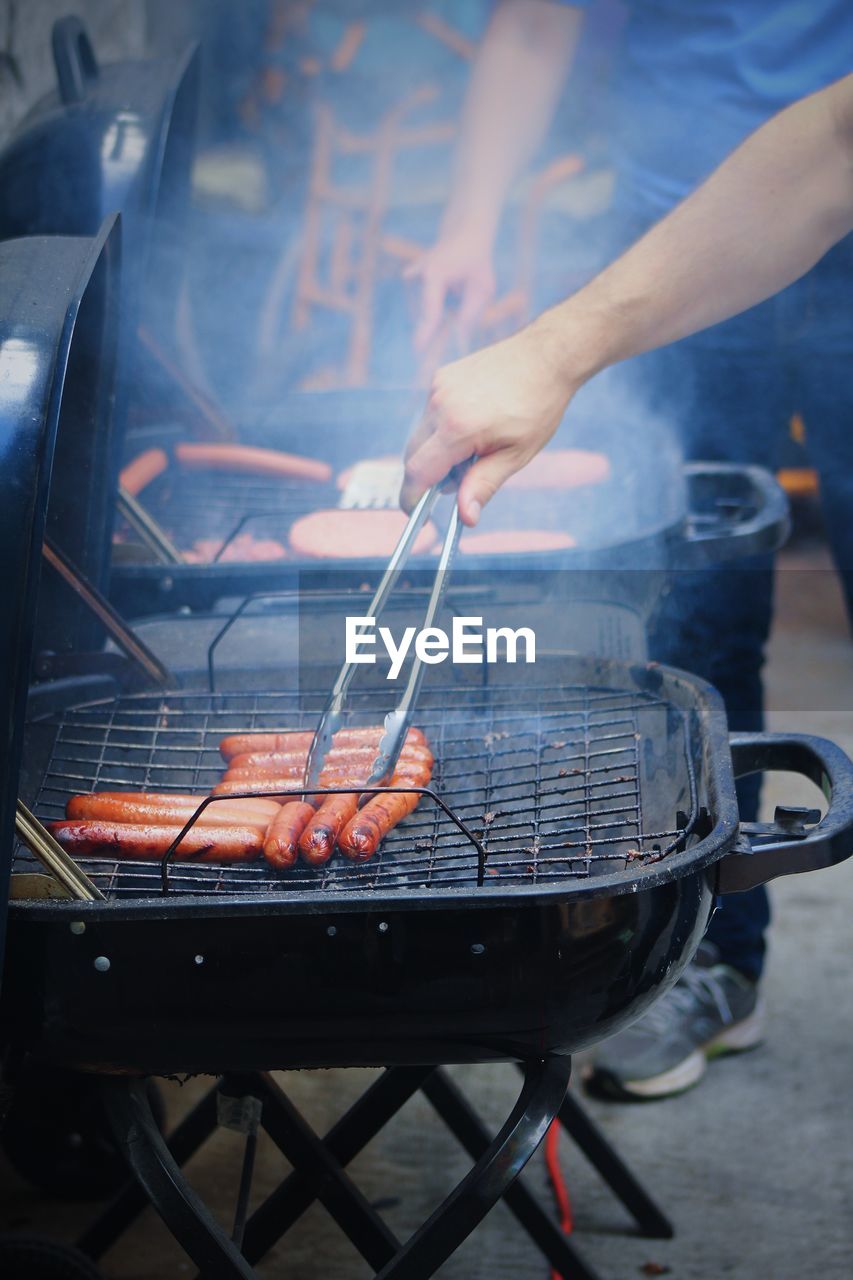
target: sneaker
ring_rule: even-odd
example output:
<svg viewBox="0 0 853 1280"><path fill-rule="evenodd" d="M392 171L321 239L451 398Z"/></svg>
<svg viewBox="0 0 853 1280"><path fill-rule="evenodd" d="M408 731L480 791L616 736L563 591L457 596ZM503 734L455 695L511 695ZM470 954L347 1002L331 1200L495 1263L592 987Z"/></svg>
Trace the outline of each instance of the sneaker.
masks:
<svg viewBox="0 0 853 1280"><path fill-rule="evenodd" d="M583 1081L588 1091L599 1097L625 1100L662 1098L682 1092L700 1081L710 1058L755 1047L762 1041L764 1026L764 1005L758 994L758 985L733 968L720 963L705 967L695 963L688 966L674 987L657 1001L636 1023L604 1042Z"/></svg>

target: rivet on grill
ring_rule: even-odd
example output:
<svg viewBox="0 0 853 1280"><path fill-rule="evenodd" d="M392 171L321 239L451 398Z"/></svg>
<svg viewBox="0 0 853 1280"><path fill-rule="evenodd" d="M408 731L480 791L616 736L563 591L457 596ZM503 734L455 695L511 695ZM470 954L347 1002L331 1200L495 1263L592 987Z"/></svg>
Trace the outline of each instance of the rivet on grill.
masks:
<svg viewBox="0 0 853 1280"><path fill-rule="evenodd" d="M107 972L110 968L110 960L104 956L98 956L94 961L94 966L97 972Z"/></svg>
<svg viewBox="0 0 853 1280"><path fill-rule="evenodd" d="M199 966L204 964L204 956L200 954L196 954L194 958L194 963Z"/></svg>
<svg viewBox="0 0 853 1280"><path fill-rule="evenodd" d="M389 930L389 926L387 922L384 921L379 923L378 928L379 933L385 933Z"/></svg>
<svg viewBox="0 0 853 1280"><path fill-rule="evenodd" d="M484 944L478 943L473 943L470 948L471 954L477 956L484 954L486 949Z"/></svg>
<svg viewBox="0 0 853 1280"><path fill-rule="evenodd" d="M330 938L336 936L337 930L334 925L329 925L326 930L327 934Z"/></svg>
<svg viewBox="0 0 853 1280"><path fill-rule="evenodd" d="M85 932L86 926L83 921L72 921L69 926L72 934L77 935L81 935Z"/></svg>

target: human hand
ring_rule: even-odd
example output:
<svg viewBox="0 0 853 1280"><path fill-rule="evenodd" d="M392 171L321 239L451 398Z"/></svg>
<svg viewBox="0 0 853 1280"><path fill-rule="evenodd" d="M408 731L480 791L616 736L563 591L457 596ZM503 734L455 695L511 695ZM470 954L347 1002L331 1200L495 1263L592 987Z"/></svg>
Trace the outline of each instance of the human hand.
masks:
<svg viewBox="0 0 853 1280"><path fill-rule="evenodd" d="M491 241L476 226L441 235L437 242L405 271L406 278L421 281L420 311L413 341L417 351L424 352L435 339L442 325L450 295L454 295L458 303L454 316L456 343L461 350L468 347L477 322L495 294L496 284L493 266Z"/></svg>
<svg viewBox="0 0 853 1280"><path fill-rule="evenodd" d="M401 504L409 512L426 489L444 478L454 466L476 455L477 461L467 470L460 484L458 502L461 518L466 525L476 525L482 509L508 477L527 464L554 434L577 387L565 373L559 347L548 333L533 325L506 339L440 368L434 376L425 412L407 445Z"/></svg>

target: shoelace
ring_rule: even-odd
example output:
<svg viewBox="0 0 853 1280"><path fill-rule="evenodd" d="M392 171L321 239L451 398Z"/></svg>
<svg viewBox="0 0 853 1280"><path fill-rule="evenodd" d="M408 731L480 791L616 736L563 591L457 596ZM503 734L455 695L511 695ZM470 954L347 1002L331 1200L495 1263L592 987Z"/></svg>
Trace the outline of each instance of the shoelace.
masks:
<svg viewBox="0 0 853 1280"><path fill-rule="evenodd" d="M727 1024L734 1020L728 1000L719 978L710 969L700 969L692 966L687 968L675 987L658 1001L646 1016L646 1026L657 1033L666 1031L677 1015L689 1013L697 1003L709 1000L713 1003L723 1023Z"/></svg>

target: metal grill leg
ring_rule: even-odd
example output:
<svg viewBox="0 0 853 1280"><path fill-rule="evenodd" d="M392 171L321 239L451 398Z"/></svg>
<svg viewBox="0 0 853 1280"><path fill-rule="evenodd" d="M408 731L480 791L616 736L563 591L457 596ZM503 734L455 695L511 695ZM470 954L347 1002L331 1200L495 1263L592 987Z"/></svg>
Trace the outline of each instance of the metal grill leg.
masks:
<svg viewBox="0 0 853 1280"><path fill-rule="evenodd" d="M387 1069L382 1074L332 1127L322 1140L327 1153L342 1169L369 1143L405 1104L433 1071L433 1067L400 1067ZM311 1205L316 1198L313 1182L303 1169L298 1168L254 1211L247 1224L244 1245L245 1256L253 1263L260 1260ZM265 1109L265 1117L270 1118L270 1106Z"/></svg>
<svg viewBox="0 0 853 1280"><path fill-rule="evenodd" d="M584 1260L557 1224L520 1180L504 1191L503 1198L508 1208L531 1237L557 1272L566 1280L597 1280L597 1274ZM489 1135L479 1118L445 1071L440 1069L434 1073L422 1087L423 1092L439 1115L470 1155L477 1159L489 1147Z"/></svg>
<svg viewBox="0 0 853 1280"><path fill-rule="evenodd" d="M179 1243L210 1280L256 1280L255 1272L186 1181L155 1123L144 1086L136 1081L114 1080L105 1085L105 1101L114 1135L134 1174L146 1195Z"/></svg>
<svg viewBox="0 0 853 1280"><path fill-rule="evenodd" d="M129 1180L107 1207L77 1242L77 1247L94 1259L101 1257L117 1240L146 1207L148 1199L141 1185L134 1180ZM217 1123L217 1086L213 1086L180 1122L166 1141L176 1165L183 1166L215 1130Z"/></svg>
<svg viewBox="0 0 853 1280"><path fill-rule="evenodd" d="M379 1274L376 1280L428 1280L472 1232L498 1200L505 1195L541 1142L557 1112L567 1089L571 1070L571 1059L552 1057L524 1064L524 1084L515 1106L496 1137L487 1144L469 1173L429 1219L411 1238ZM429 1080L424 1088L429 1097Z"/></svg>
<svg viewBox="0 0 853 1280"><path fill-rule="evenodd" d="M330 1152L323 1141L308 1124L271 1077L265 1075L262 1079L264 1110L264 1128L293 1165L301 1171L312 1185L313 1194L319 1200L370 1265L378 1271L399 1250L399 1242Z"/></svg>
<svg viewBox="0 0 853 1280"><path fill-rule="evenodd" d="M619 1154L575 1098L568 1092L558 1113L559 1122L638 1224L642 1235L649 1238L668 1239L674 1236L673 1225L621 1158Z"/></svg>

